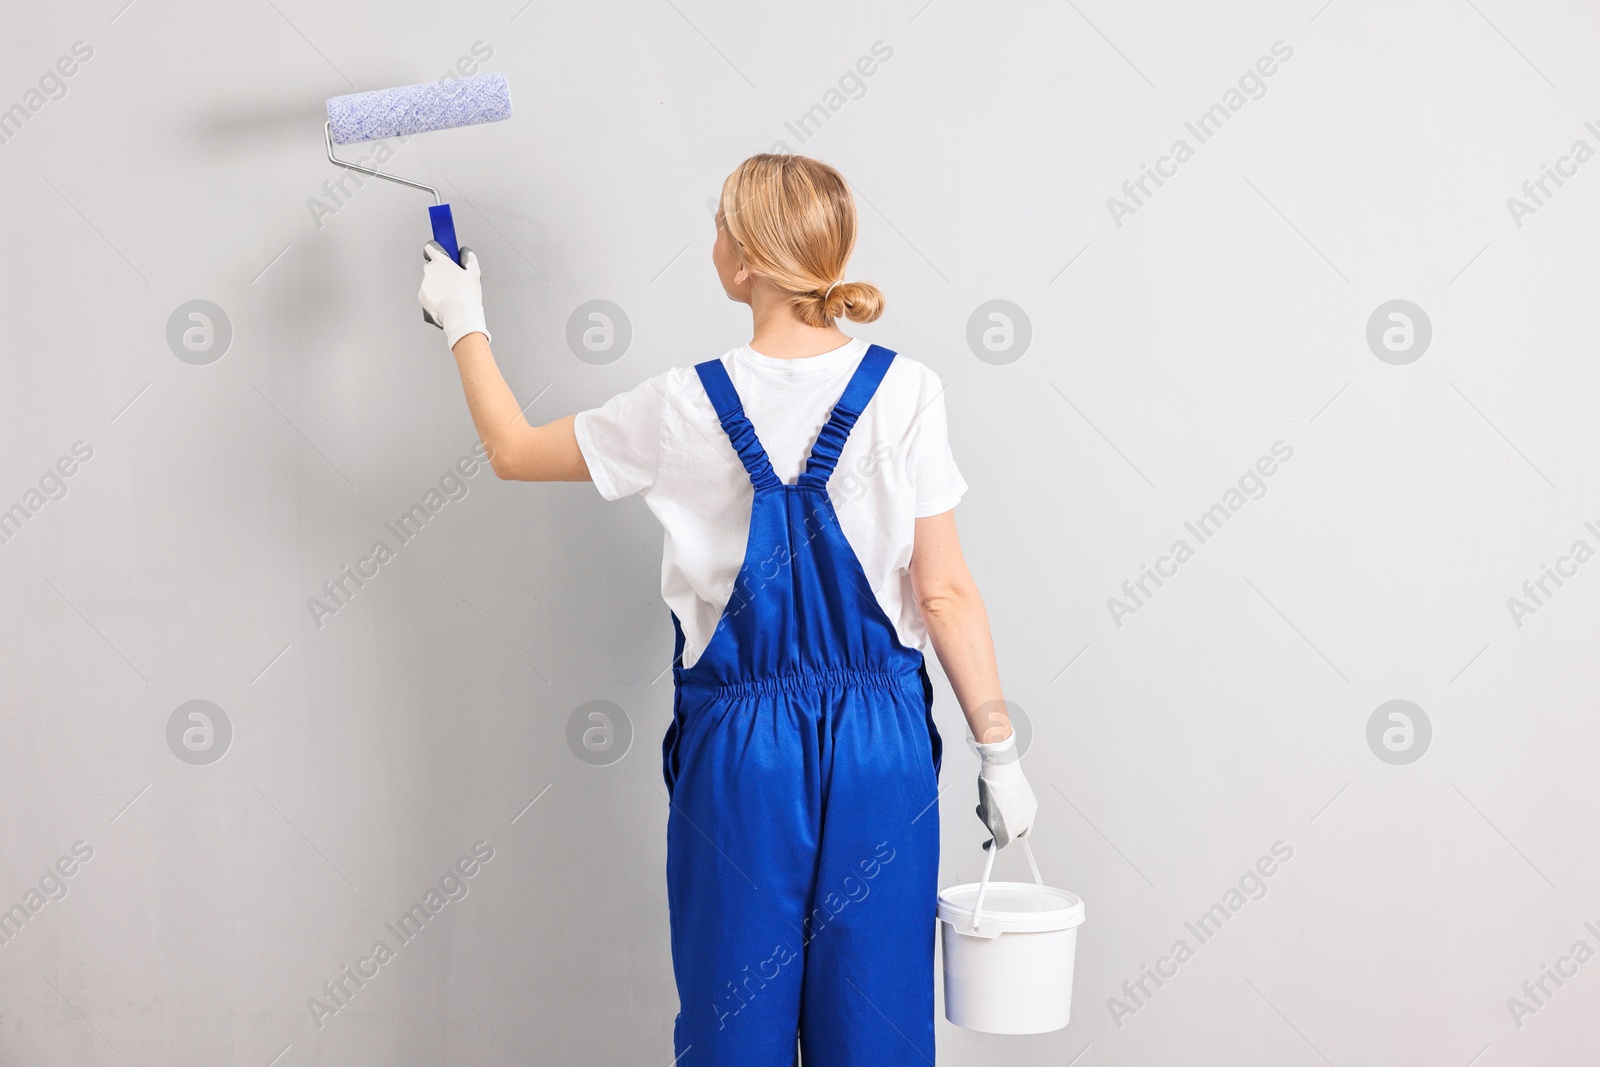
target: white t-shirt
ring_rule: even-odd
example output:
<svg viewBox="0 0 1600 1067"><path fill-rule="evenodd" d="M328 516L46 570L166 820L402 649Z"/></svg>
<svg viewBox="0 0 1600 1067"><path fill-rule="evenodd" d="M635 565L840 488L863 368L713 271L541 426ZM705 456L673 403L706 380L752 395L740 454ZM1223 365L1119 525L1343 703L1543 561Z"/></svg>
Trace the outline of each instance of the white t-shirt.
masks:
<svg viewBox="0 0 1600 1067"><path fill-rule="evenodd" d="M692 666L709 641L731 593L746 551L754 488L692 366L669 370L575 417L575 435L598 492L609 501L640 492L665 529L661 593L685 632L684 667ZM908 577L916 519L950 510L968 489L950 453L942 386L936 374L919 362L898 354L846 441L828 486L841 526L882 606L907 648L923 649L927 635ZM720 357L776 474L785 485L796 482L818 434L869 345L859 338L829 352L800 359L769 358L743 345Z"/></svg>

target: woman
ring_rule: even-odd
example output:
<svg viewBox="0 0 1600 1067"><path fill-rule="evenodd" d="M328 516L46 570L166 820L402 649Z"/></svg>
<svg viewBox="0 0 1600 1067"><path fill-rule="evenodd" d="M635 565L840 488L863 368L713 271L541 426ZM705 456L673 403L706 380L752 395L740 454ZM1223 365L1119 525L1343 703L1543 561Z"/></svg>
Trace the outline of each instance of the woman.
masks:
<svg viewBox="0 0 1600 1067"><path fill-rule="evenodd" d="M924 365L840 332L837 318L870 323L882 314L883 296L873 285L842 279L857 234L854 200L835 169L802 156L755 155L724 181L712 257L727 296L752 308L753 339L718 359L661 374L599 407L535 428L526 423L490 352L475 255L463 249L464 268L431 244L419 300L443 328L456 357L471 415L501 479L592 481L607 500L640 492L666 529L662 589L675 625L675 714L663 743L663 772L670 796L667 873L673 963L681 1005L674 1034L678 1065L788 1066L798 1039L806 1062L834 1066L934 1062L933 955L938 859L937 774L942 754L921 647L930 636L980 752L979 813L1000 847L1029 831L1038 805L1018 763L983 603L961 555L952 509L966 487L950 456L939 380Z"/></svg>

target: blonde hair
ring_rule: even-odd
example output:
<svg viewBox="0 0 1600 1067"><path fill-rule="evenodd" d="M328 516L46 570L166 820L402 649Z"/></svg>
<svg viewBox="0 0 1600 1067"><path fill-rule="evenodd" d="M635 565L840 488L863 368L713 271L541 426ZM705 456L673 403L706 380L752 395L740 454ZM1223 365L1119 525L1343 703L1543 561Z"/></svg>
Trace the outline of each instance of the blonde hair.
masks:
<svg viewBox="0 0 1600 1067"><path fill-rule="evenodd" d="M724 181L720 202L723 221L748 266L788 294L797 318L813 327L828 327L841 315L855 322L873 322L883 313L884 295L871 283L842 280L856 237L856 210L848 185L834 167L802 155L763 153L747 158Z"/></svg>

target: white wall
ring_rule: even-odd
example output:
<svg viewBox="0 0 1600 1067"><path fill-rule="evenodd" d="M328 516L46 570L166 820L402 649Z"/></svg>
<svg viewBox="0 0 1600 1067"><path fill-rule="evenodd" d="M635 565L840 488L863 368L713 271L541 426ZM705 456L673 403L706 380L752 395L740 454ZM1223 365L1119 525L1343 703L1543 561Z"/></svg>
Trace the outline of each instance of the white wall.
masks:
<svg viewBox="0 0 1600 1067"><path fill-rule="evenodd" d="M594 405L661 369L714 356L749 336L709 270L710 199L737 160L780 141L840 166L858 190L864 224L853 271L889 293L889 313L861 333L931 364L946 381L956 456L972 488L958 515L991 612L1008 694L1028 715L1045 876L1086 899L1072 1026L1043 1038L987 1038L939 1023L945 1064L1538 1064L1569 1060L1600 1042L1600 962L1523 993L1578 942L1600 951L1593 685L1600 563L1587 562L1518 620L1506 602L1579 542L1600 550L1593 308L1600 163L1589 161L1524 214L1506 202L1580 140L1599 150L1594 8L1574 2L1035 3L751 4L393 4L96 0L92 5L7 5L0 107L16 104L77 41L93 52L0 148L5 343L0 503L29 513L0 549L4 730L0 754L0 905L23 903L61 856L73 874L0 950L0 1061L19 1064L668 1064L675 1000L668 957L659 740L669 716L671 628L657 591L659 532L639 501L607 506L588 485L526 487L479 474L337 614L314 624L307 603L474 444L451 359L416 307L426 197L376 182L317 219L307 202L341 174L323 159L320 108L328 95L432 79L476 48L514 87L512 121L413 139L389 166L442 185L482 263L497 354L536 422ZM429 925L319 1027L307 1004L478 841L494 853ZM972 756L952 743L943 800L945 885L978 873ZM565 342L569 315L596 298L624 309L632 344L604 366L579 359ZM634 735L622 759L594 767L568 741L572 716L593 699L618 705ZM1422 308L1432 334L1420 359L1368 347L1368 319L1392 299ZM1205 545L1184 529L1278 443L1293 452ZM992 299L1020 307L1032 338L1021 358L968 347L969 319ZM168 343L168 320L193 299L222 308L232 341L182 360ZM804 144L785 129L878 42L892 53ZM1205 944L1186 928L1277 844L1292 854ZM1205 144L1186 128L1275 47L1291 53ZM1432 729L1395 763L1367 725L1388 700L1413 701ZM1180 538L1195 551L1133 614L1114 619L1107 601ZM226 715L202 766L177 757L168 727L199 699ZM1181 138L1194 154L1126 213L1107 204ZM1182 939L1193 956L1135 1001L1122 991ZM74 446L93 454L45 494L27 495ZM937 719L953 743L962 724L941 677Z"/></svg>

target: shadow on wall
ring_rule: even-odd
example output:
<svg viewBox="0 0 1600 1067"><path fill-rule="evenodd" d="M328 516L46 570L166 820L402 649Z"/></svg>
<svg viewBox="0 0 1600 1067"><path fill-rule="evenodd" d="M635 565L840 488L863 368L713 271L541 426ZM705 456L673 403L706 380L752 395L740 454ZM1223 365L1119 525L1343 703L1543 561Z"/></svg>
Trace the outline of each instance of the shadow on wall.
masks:
<svg viewBox="0 0 1600 1067"><path fill-rule="evenodd" d="M275 157L283 152L285 144L304 141L313 159L322 157L323 126L327 119L324 97L308 98L299 93L295 98L272 102L242 100L208 108L187 122L191 143L210 156ZM348 90L330 82L329 96Z"/></svg>

